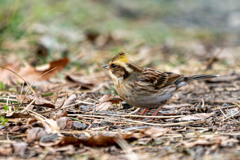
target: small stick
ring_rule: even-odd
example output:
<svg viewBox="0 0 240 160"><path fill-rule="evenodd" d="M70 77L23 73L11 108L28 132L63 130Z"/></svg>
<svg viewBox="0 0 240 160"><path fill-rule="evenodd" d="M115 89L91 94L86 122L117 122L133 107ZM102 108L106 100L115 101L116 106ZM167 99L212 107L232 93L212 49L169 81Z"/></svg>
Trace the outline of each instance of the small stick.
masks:
<svg viewBox="0 0 240 160"><path fill-rule="evenodd" d="M28 104L20 113L23 113L29 109L31 105L35 102L36 98L36 97L31 101L32 102Z"/></svg>
<svg viewBox="0 0 240 160"><path fill-rule="evenodd" d="M138 118L158 118L162 119L173 118L180 118L184 116L185 115L170 116L151 116L135 115L125 115L109 114L103 114L107 116L105 116L94 115L78 114L67 114L70 116L77 116L90 117L105 118L103 117L109 116L113 116L125 118L137 117ZM102 114L100 113L99 113L98 114ZM98 113L94 113L96 114Z"/></svg>

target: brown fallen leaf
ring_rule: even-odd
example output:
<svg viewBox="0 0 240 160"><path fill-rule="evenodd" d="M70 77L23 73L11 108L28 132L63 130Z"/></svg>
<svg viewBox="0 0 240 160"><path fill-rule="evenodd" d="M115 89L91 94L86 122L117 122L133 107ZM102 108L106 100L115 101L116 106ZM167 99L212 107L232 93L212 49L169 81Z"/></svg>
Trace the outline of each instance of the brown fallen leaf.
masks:
<svg viewBox="0 0 240 160"><path fill-rule="evenodd" d="M31 117L29 114L19 113L14 112L14 113L9 116L5 116L5 118L27 118Z"/></svg>
<svg viewBox="0 0 240 160"><path fill-rule="evenodd" d="M65 108L64 110L60 110L56 113L52 113L54 114L50 117L55 120L56 120L62 117L68 117L67 112L67 111Z"/></svg>
<svg viewBox="0 0 240 160"><path fill-rule="evenodd" d="M191 148L198 145L205 146L213 145L214 143L204 139L199 139L197 140L192 142L188 142L184 141L181 143L187 148Z"/></svg>
<svg viewBox="0 0 240 160"><path fill-rule="evenodd" d="M40 96L30 95L17 95L17 96L16 100L17 99L19 103L24 103L28 104L32 102L34 100L33 104L35 105L47 107L51 108L55 108L55 105L51 102L45 99Z"/></svg>
<svg viewBox="0 0 240 160"><path fill-rule="evenodd" d="M62 108L66 108L67 107L71 104L75 102L78 98L76 94L73 94L71 95L65 100L63 106L62 104Z"/></svg>
<svg viewBox="0 0 240 160"><path fill-rule="evenodd" d="M104 111L108 110L108 108L112 106L112 103L110 102L104 102L102 103L97 105L96 107L96 111Z"/></svg>
<svg viewBox="0 0 240 160"><path fill-rule="evenodd" d="M51 77L52 77L62 70L70 61L68 58L64 58L62 59L56 60L44 65L37 67L36 68L29 65L25 67L21 67L19 63L13 64L7 64L2 67L4 67L9 69L21 76L23 79L29 82L47 80ZM7 84L10 84L14 82L22 82L22 81L18 76L11 72L5 69L1 68L0 70L1 78L0 76L0 81L1 81Z"/></svg>
<svg viewBox="0 0 240 160"><path fill-rule="evenodd" d="M118 145L118 143L117 139L123 139L127 141L127 142L131 142L143 137L147 136L146 135L142 133L132 133L130 134L121 135L113 136L107 136L103 135L91 136L90 138L86 139L79 139L75 137L69 136L61 137L57 142L51 143L40 143L40 146L46 147L53 146L58 146L62 147L63 146L72 145L76 146L83 145L91 147L105 147L115 145L119 146Z"/></svg>
<svg viewBox="0 0 240 160"><path fill-rule="evenodd" d="M2 147L1 145L0 150L0 155L3 156L8 156L12 153L13 149L10 147Z"/></svg>
<svg viewBox="0 0 240 160"><path fill-rule="evenodd" d="M13 132L17 132L24 133L28 128L28 126L26 125L23 125L19 126L15 126L10 130L11 134Z"/></svg>
<svg viewBox="0 0 240 160"><path fill-rule="evenodd" d="M9 84L14 83L14 79L16 78L16 75L8 70L4 69L5 68L7 68L13 71L18 72L19 72L20 64L21 63L17 62L15 63L7 64L3 65L4 68L0 68L0 75L1 73L0 81L5 82L3 83Z"/></svg>
<svg viewBox="0 0 240 160"><path fill-rule="evenodd" d="M94 86L95 82L91 79L84 79L82 76L78 75L74 75L70 74L72 75L67 75L65 78L66 81L71 84L80 86L85 89L92 89Z"/></svg>
<svg viewBox="0 0 240 160"><path fill-rule="evenodd" d="M171 132L169 131L173 131L171 129L167 128L160 128L152 127L145 130L147 131L144 131L144 135L145 134L149 136L154 139L155 138L157 138L165 134Z"/></svg>
<svg viewBox="0 0 240 160"><path fill-rule="evenodd" d="M70 118L66 117L62 117L58 119L57 118L57 123L61 130L62 129L63 130L64 129L68 129L72 128L73 124L73 122Z"/></svg>
<svg viewBox="0 0 240 160"><path fill-rule="evenodd" d="M72 86L76 87L77 86L82 88L80 89L91 89L95 91L99 89L105 85L106 84L102 83L103 81L108 80L108 76L103 72L95 72L89 75L84 75L79 73L69 74L65 77L65 79L67 83L68 86Z"/></svg>
<svg viewBox="0 0 240 160"><path fill-rule="evenodd" d="M78 139L75 137L67 136L63 137L63 139L56 145L61 146L65 146L70 144L73 145L77 146L81 144L86 145L84 146L95 147L105 147L114 145L118 145L116 139L120 137L116 136L109 136L99 135L97 136L93 136L88 139ZM127 142L131 142L138 139L146 135L131 133L133 134L121 135L121 138L127 141Z"/></svg>
<svg viewBox="0 0 240 160"><path fill-rule="evenodd" d="M45 130L48 134L55 133L59 133L60 135L59 130L60 132L60 127L58 126L57 121L56 121L52 119L48 119L41 115L37 113L30 110L28 111L30 115L34 116L37 120L41 122Z"/></svg>
<svg viewBox="0 0 240 160"><path fill-rule="evenodd" d="M115 96L110 94L105 94L104 96L99 99L99 101L100 103L96 105L96 111L102 111L109 110L107 109L113 105L111 104L118 103L121 101L122 101L120 97L119 96Z"/></svg>

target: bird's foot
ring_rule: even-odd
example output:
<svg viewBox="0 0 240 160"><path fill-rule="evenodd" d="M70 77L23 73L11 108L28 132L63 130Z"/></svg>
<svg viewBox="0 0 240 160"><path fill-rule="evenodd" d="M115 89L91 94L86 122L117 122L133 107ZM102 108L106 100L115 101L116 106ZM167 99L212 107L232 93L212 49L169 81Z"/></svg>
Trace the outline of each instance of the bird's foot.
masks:
<svg viewBox="0 0 240 160"><path fill-rule="evenodd" d="M150 108L146 108L146 110L145 108L141 114L142 115L146 113L149 109Z"/></svg>

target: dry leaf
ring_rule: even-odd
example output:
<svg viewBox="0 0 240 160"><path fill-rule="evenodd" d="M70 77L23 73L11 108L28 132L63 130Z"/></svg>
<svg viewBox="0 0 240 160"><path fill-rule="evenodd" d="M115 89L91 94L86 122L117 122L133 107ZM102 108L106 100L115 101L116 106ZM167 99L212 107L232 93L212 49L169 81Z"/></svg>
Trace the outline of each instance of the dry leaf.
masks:
<svg viewBox="0 0 240 160"><path fill-rule="evenodd" d="M56 113L52 113L54 114L50 117L55 120L56 120L62 117L68 117L67 112L67 111L65 108L64 110L60 110Z"/></svg>
<svg viewBox="0 0 240 160"><path fill-rule="evenodd" d="M96 111L102 111L109 110L107 109L113 105L111 104L118 103L121 101L122 101L119 96L115 96L110 94L105 94L104 96L99 99L99 101L100 103L96 105Z"/></svg>
<svg viewBox="0 0 240 160"><path fill-rule="evenodd" d="M95 136L91 136L90 138L86 139L79 139L75 137L67 136L63 137L59 142L57 145L60 146L65 146L70 144L73 145L78 146L82 144L86 146L93 147L105 147L114 145L118 145L116 141L117 138L120 138L117 136L110 136L99 135ZM133 133L132 134L120 135L120 137L128 142L131 142L136 140L145 136L146 135L141 134Z"/></svg>
<svg viewBox="0 0 240 160"><path fill-rule="evenodd" d="M94 87L95 81L94 83L93 79L85 79L81 76L77 75L74 75L70 74L72 75L67 75L65 78L65 80L69 83L83 87L85 88L83 89L92 89Z"/></svg>
<svg viewBox="0 0 240 160"><path fill-rule="evenodd" d="M104 111L108 110L108 108L112 106L112 103L110 102L103 102L103 103L96 105L96 111Z"/></svg>
<svg viewBox="0 0 240 160"><path fill-rule="evenodd" d="M78 98L76 94L73 94L69 96L64 103L62 107L63 108L65 108L72 103L74 103L76 100Z"/></svg>
<svg viewBox="0 0 240 160"><path fill-rule="evenodd" d="M171 131L171 129L167 128L162 128L150 127L152 128L148 128L145 132L144 130L144 134L148 135L149 136L154 139L155 138L157 138Z"/></svg>
<svg viewBox="0 0 240 160"><path fill-rule="evenodd" d="M214 143L208 141L208 140L203 139L199 139L193 142L188 142L184 141L182 142L185 147L188 148L189 148L199 145L203 146L208 145L213 145Z"/></svg>
<svg viewBox="0 0 240 160"><path fill-rule="evenodd" d="M3 156L8 156L12 153L13 149L10 147L0 147L0 155Z"/></svg>
<svg viewBox="0 0 240 160"><path fill-rule="evenodd" d="M65 129L69 129L72 128L73 124L72 120L67 117L62 117L58 119L57 118L57 123L58 125L61 130Z"/></svg>
<svg viewBox="0 0 240 160"><path fill-rule="evenodd" d="M17 95L17 99L19 103L25 103L29 104L30 103L35 99L36 100L32 103L35 105L47 107L51 108L55 108L55 105L51 102L39 96L31 95Z"/></svg>
<svg viewBox="0 0 240 160"><path fill-rule="evenodd" d="M63 69L70 61L68 58L64 58L62 59L53 61L48 64L41 66L35 68L29 65L25 67L20 67L20 65L18 63L14 64L9 64L2 66L9 69L15 72L20 75L23 79L29 82L39 81L43 80L47 80L51 77L52 77ZM18 82L16 81L22 82L22 79L17 76L13 73L5 69L1 68L0 70L1 78L0 76L0 81L1 81L7 84L11 84L11 82Z"/></svg>
<svg viewBox="0 0 240 160"><path fill-rule="evenodd" d="M30 111L28 111L30 115L34 116L37 120L41 122L45 129L45 130L48 134L55 133L59 133L60 128L59 127L57 123L58 122L52 119L48 119L41 115L35 112L28 110Z"/></svg>
<svg viewBox="0 0 240 160"><path fill-rule="evenodd" d="M12 115L8 116L5 117L7 118L28 118L31 116L28 114L18 113L14 112Z"/></svg>
<svg viewBox="0 0 240 160"><path fill-rule="evenodd" d="M1 76L0 77L0 81L1 81L7 84L11 84L13 82L15 81L13 80L17 78L15 74L11 72L10 71L3 68L0 68L0 72ZM2 65L4 66L2 67L4 67L16 72L19 72L20 68L20 63L18 62L15 63Z"/></svg>

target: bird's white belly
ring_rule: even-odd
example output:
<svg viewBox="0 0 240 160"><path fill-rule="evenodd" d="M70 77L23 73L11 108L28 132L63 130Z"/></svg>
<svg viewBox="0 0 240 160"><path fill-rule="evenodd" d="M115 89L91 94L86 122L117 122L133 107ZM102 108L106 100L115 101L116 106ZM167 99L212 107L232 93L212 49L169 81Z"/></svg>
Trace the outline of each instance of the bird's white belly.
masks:
<svg viewBox="0 0 240 160"><path fill-rule="evenodd" d="M166 103L172 96L172 94L165 94L163 95L148 95L139 97L135 97L133 100L129 101L129 105L130 104L132 103L134 106L142 108L155 108L162 104L162 103Z"/></svg>

